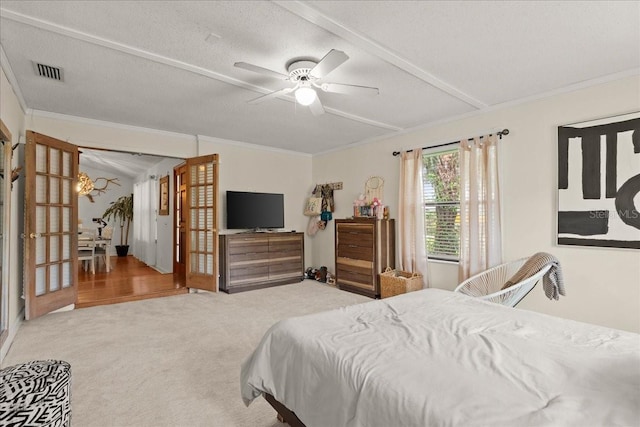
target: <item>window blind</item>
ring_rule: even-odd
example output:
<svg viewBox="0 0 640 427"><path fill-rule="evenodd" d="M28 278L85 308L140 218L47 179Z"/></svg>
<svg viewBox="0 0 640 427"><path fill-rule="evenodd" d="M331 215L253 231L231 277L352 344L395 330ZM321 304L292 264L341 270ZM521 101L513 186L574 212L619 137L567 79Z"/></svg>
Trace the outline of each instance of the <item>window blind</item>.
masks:
<svg viewBox="0 0 640 427"><path fill-rule="evenodd" d="M428 256L435 259L459 260L460 236L459 154L456 148L442 151L426 153L423 156L423 193L425 224L425 243Z"/></svg>

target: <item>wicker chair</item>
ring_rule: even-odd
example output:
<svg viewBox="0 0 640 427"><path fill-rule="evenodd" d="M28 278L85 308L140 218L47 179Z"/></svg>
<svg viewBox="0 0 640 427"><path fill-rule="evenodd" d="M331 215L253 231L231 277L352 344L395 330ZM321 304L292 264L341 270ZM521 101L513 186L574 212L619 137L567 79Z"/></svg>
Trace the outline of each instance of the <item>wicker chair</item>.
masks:
<svg viewBox="0 0 640 427"><path fill-rule="evenodd" d="M539 280L547 273L551 266L547 266L534 275L505 289L501 289L504 285L524 264L529 258L523 258L496 266L469 278L456 287L454 292L458 292L495 303L513 307L517 305L534 287Z"/></svg>

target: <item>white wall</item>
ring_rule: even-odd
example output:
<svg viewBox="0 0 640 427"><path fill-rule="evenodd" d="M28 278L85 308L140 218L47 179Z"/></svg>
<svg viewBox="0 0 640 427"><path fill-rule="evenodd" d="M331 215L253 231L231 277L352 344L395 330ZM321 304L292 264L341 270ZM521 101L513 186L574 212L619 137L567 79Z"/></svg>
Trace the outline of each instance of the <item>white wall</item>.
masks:
<svg viewBox="0 0 640 427"><path fill-rule="evenodd" d="M157 215L159 206L156 202L152 208L155 213L154 218L148 218L149 221L156 221L157 225L156 259L155 268L164 273L173 273L173 211L174 195L173 168L181 163L185 163L183 159L166 158L159 163L150 168L145 172L134 179L135 183L146 181L150 176L155 175L159 193L159 178L169 175L169 215Z"/></svg>
<svg viewBox="0 0 640 427"><path fill-rule="evenodd" d="M555 226L557 183L557 126L640 110L640 78L633 77L507 107L494 109L478 115L422 129L403 135L341 151L313 156L313 182L344 181L344 190L336 192L337 218L351 217L352 199L363 190L365 180L371 175L379 175L385 178L385 203L390 206L392 219L397 215L399 158L391 156L392 151L433 145L508 127L511 133L500 142L502 176L504 259L511 260L544 251L555 254L562 263L568 296L557 301L548 301L540 288L530 294L518 307L573 319L638 332L640 328L640 251L573 247L560 247L555 244ZM312 244L315 263L326 265L334 270L333 224L331 229L317 235ZM457 268L446 265L430 263L429 280L434 287L453 289L457 283Z"/></svg>
<svg viewBox="0 0 640 427"><path fill-rule="evenodd" d="M311 156L280 150L257 149L256 146L245 144L229 144L215 138L199 137L199 155L218 153L220 162L219 177L219 226L222 233L227 232L225 211L226 207L226 190L277 193L283 193L285 206L285 230L305 231L307 218L303 215L304 202L310 190L311 184ZM310 241L305 233L305 266L312 265L312 257Z"/></svg>
<svg viewBox="0 0 640 427"><path fill-rule="evenodd" d="M22 230L22 212L24 188L24 177L22 176L14 183L11 195L7 195L6 201L11 200L11 228L8 236L9 246L9 263L2 268L9 268L8 305L8 328L10 336L0 349L0 362L6 353L19 324L24 305L24 301L20 298L22 294L22 241L19 237ZM3 68L0 72L0 117L12 135L12 144L16 144L25 134L25 117L17 97L7 78ZM19 149L14 152L13 167L23 164L21 158L23 151Z"/></svg>

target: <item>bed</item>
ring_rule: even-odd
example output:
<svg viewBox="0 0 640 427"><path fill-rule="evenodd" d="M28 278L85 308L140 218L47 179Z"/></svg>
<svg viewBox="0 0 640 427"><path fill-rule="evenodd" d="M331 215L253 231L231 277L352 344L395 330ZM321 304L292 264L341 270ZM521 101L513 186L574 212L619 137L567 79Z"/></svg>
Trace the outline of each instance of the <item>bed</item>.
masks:
<svg viewBox="0 0 640 427"><path fill-rule="evenodd" d="M241 369L241 393L246 406L261 395L265 397L291 426L368 426L465 426L480 425L503 426L548 425L560 426L637 426L640 422L640 335L502 306L445 290L427 289L390 298L281 321L271 327Z"/></svg>

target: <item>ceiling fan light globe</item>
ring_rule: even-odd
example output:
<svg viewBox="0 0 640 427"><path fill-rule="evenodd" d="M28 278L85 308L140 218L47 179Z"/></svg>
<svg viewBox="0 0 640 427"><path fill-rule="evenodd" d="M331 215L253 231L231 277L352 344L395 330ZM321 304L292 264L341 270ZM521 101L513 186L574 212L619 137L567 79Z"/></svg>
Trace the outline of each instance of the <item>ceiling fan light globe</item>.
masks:
<svg viewBox="0 0 640 427"><path fill-rule="evenodd" d="M295 97L298 103L304 106L308 106L312 104L315 100L317 96L316 91L309 87L300 87L295 92Z"/></svg>

